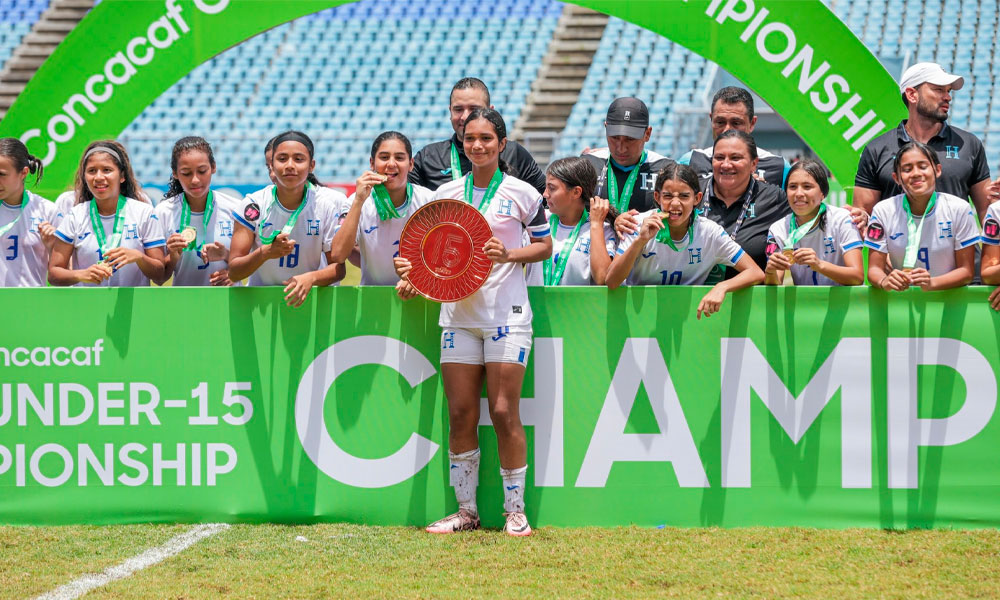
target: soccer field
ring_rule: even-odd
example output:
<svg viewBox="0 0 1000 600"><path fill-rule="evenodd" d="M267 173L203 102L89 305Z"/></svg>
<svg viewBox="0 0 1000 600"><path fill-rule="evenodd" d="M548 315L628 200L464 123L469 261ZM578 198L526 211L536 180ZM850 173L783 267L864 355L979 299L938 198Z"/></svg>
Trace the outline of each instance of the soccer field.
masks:
<svg viewBox="0 0 1000 600"><path fill-rule="evenodd" d="M494 529L455 536L433 536L415 528L320 524L307 526L247 525L222 526L154 525L46 528L0 527L0 598L54 597L75 599L93 575L123 575L159 551L175 555L84 594L88 598L281 598L598 597L631 598L660 597L863 598L995 598L1000 580L1000 531L935 531L825 530L777 528L736 529L540 528L531 538L513 539ZM194 531L208 534L185 549L176 542Z"/></svg>

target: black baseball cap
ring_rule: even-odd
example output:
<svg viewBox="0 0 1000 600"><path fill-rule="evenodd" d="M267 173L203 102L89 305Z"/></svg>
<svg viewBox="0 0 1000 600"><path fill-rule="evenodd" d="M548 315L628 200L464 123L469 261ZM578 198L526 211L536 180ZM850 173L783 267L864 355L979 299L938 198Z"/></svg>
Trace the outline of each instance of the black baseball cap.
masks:
<svg viewBox="0 0 1000 600"><path fill-rule="evenodd" d="M609 107L606 119L606 136L626 136L636 139L643 138L646 130L649 126L649 114L648 109L644 102L634 97L622 97L614 100Z"/></svg>

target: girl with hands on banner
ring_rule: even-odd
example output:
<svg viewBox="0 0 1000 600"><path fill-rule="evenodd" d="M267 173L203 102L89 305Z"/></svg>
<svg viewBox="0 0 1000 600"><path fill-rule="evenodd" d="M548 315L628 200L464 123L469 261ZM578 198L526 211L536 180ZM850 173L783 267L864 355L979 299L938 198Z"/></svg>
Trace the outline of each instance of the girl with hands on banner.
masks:
<svg viewBox="0 0 1000 600"><path fill-rule="evenodd" d="M40 287L45 285L49 252L55 241L55 229L51 223L57 215L55 204L26 190L25 184L29 174L35 175L35 184L40 180L43 170L42 161L28 153L27 149L21 141L15 138L2 138L0 142L0 216L0 287Z"/></svg>
<svg viewBox="0 0 1000 600"><path fill-rule="evenodd" d="M862 241L850 211L843 208L829 206L823 202L829 192L829 181L825 167L816 160L804 159L793 164L786 177L785 188L792 214L774 223L769 229L766 250L768 259L765 270L765 283L780 286L787 271L791 271L794 285L860 285L864 282L863 261L861 253Z"/></svg>
<svg viewBox="0 0 1000 600"><path fill-rule="evenodd" d="M988 206L983 223L981 239L982 243L982 252L980 276L983 284L988 285L1000 285L1000 202L994 202ZM993 309L1000 310L1000 286L989 295L989 301Z"/></svg>
<svg viewBox="0 0 1000 600"><path fill-rule="evenodd" d="M174 144L171 159L171 177L168 191L154 211L167 231L165 277L173 276L173 286L232 286L228 270L229 247L234 233L232 212L238 208L239 200L210 189L212 178L216 171L216 164L212 148L205 139L191 136L182 138Z"/></svg>
<svg viewBox="0 0 1000 600"><path fill-rule="evenodd" d="M547 217L553 237L553 256L543 261L542 269L544 285L604 285L606 273L615 251L616 240L613 227L614 217L609 218L610 206L609 200L594 196L597 183L597 172L587 159L580 157L571 157L557 160L550 164L546 172L546 189L544 195L548 205Z"/></svg>
<svg viewBox="0 0 1000 600"><path fill-rule="evenodd" d="M230 249L229 276L234 282L248 277L250 286L282 286L286 303L296 308L303 303L312 287L330 285L344 278L345 266L332 255L332 240L344 211L336 197L312 183L310 177L315 168L314 147L310 138L299 131L287 131L274 138L271 167L276 183L247 196L238 208L231 213L235 224ZM328 265L322 265L324 254Z"/></svg>
<svg viewBox="0 0 1000 600"><path fill-rule="evenodd" d="M56 232L56 241L49 260L48 277L50 283L57 286L80 285L103 285L115 287L149 286L150 280L160 285L165 279L164 255L165 239L161 222L147 202L137 200L142 194L124 146L113 140L92 142L83 153L76 178L76 203L60 224ZM71 258L76 269L69 268Z"/></svg>
<svg viewBox="0 0 1000 600"><path fill-rule="evenodd" d="M883 290L901 291L917 286L926 291L949 289L966 285L973 279L975 245L980 239L979 230L972 209L967 201L936 190L936 181L942 171L937 152L921 142L909 141L900 148L894 160L893 179L903 188L904 193L875 204L866 234L865 245L870 248L868 277L872 286Z"/></svg>
<svg viewBox="0 0 1000 600"><path fill-rule="evenodd" d="M432 190L408 182L409 173L413 169L412 148L410 141L400 132L388 131L378 135L371 146L370 169L357 178L355 194L348 199L349 209L332 242L332 257L339 263L351 258L352 262L360 262L362 286L375 285L395 285L401 298L408 299L417 294L411 285L397 275L393 259L398 255L400 234L409 217L433 197Z"/></svg>
<svg viewBox="0 0 1000 600"><path fill-rule="evenodd" d="M764 281L764 273L720 225L698 214L697 208L702 202L697 173L688 166L670 163L657 174L654 197L660 208L637 215L638 231L622 239L607 274L607 284L612 290L624 283L631 285L703 285L716 264L734 267L738 273L735 277L716 283L700 302L696 314L697 318L710 316L719 310L727 293L751 286Z"/></svg>

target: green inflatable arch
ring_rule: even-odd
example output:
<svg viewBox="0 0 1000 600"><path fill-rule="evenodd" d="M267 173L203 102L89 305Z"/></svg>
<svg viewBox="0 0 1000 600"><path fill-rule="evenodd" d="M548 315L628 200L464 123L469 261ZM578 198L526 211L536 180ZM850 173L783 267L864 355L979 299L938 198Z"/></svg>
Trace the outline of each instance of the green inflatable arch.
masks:
<svg viewBox="0 0 1000 600"><path fill-rule="evenodd" d="M276 25L347 2L336 0L104 0L66 38L36 74L0 124L0 136L21 138L46 163L46 176L36 191L51 198L69 186L83 149L91 140L118 136L147 106L195 67L227 49ZM852 183L859 154L867 141L898 122L904 112L895 83L874 56L820 0L573 0L579 4L623 19L670 38L720 65L747 84L778 111L826 163L841 182Z"/></svg>

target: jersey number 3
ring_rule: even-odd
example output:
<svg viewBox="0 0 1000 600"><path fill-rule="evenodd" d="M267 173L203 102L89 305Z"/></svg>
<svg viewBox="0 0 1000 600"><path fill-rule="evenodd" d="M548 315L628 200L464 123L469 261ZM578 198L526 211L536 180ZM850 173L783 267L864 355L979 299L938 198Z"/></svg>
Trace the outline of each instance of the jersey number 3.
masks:
<svg viewBox="0 0 1000 600"><path fill-rule="evenodd" d="M17 259L18 255L18 235L12 235L7 239L10 241L10 245L6 249L7 253L5 256L6 260L11 261Z"/></svg>

